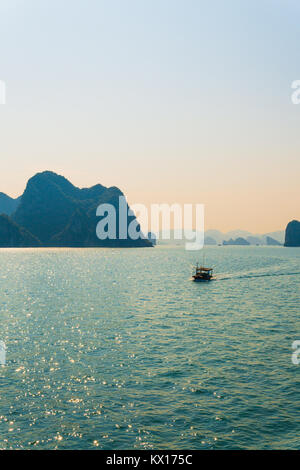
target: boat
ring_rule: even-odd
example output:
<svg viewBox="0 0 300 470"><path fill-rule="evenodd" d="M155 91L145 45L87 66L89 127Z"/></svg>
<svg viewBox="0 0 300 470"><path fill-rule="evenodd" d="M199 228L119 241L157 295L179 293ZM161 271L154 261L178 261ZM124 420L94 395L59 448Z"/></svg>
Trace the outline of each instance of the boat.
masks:
<svg viewBox="0 0 300 470"><path fill-rule="evenodd" d="M198 262L195 268L195 273L192 277L192 280L196 282L201 282L210 281L213 277L213 268L208 268L201 266L198 265Z"/></svg>

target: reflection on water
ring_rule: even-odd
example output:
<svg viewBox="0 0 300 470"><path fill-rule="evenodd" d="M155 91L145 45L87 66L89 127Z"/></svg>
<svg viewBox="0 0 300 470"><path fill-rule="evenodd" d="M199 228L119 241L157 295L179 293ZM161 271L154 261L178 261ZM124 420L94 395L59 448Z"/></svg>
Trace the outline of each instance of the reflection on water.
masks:
<svg viewBox="0 0 300 470"><path fill-rule="evenodd" d="M190 265L196 261L195 254L179 248L158 247L154 249L99 250L0 250L0 292L1 324L0 339L7 344L6 366L0 367L0 448L91 449L169 448L186 449L299 448L300 414L298 403L300 368L291 363L292 341L300 338L299 319L299 293L300 249L249 247L209 247L206 252L206 262L215 266L217 282L205 283L190 283Z"/></svg>

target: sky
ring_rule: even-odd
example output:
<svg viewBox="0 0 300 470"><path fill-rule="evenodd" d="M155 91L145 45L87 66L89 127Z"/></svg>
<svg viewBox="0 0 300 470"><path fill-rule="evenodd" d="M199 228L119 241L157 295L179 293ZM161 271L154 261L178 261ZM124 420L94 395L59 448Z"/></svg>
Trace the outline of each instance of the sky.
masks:
<svg viewBox="0 0 300 470"><path fill-rule="evenodd" d="M205 204L205 227L226 231L238 228L260 233L284 229L289 220L300 218L299 202L300 146L300 106L291 103L291 83L300 78L299 57L300 28L299 23L300 4L297 0L105 0L0 0L0 79L6 82L6 105L0 105L0 191L16 197L23 192L28 178L40 171L51 170L64 175L79 187L86 187L98 183L108 186L118 186L126 195L130 203L200 203Z"/></svg>

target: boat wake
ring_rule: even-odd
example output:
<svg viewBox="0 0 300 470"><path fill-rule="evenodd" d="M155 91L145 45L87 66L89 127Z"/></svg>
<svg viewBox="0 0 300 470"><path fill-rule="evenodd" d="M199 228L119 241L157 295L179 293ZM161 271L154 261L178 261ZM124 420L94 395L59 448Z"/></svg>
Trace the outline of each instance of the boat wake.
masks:
<svg viewBox="0 0 300 470"><path fill-rule="evenodd" d="M217 276L213 279L217 280L221 280L242 279L249 279L256 278L269 277L290 276L300 275L300 272L294 272L290 273L290 272L283 273L279 272L281 273L274 273L254 274L250 274L232 275L228 274L230 275L225 274L224 276L222 275Z"/></svg>

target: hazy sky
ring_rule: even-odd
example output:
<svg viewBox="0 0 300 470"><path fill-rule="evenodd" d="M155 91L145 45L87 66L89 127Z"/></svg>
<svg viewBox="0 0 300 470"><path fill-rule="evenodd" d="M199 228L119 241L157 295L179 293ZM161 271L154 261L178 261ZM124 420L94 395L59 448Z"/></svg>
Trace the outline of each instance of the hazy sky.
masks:
<svg viewBox="0 0 300 470"><path fill-rule="evenodd" d="M99 183L109 186L116 185L124 191L130 202L148 203L153 202L205 203L206 207L206 227L227 230L238 228L261 232L283 229L289 220L300 217L299 177L300 173L300 107L291 103L291 82L300 78L300 4L297 0L0 0L0 79L7 83L7 104L0 107L0 151L1 159L0 190L14 196L22 193L27 179L36 172L48 169L63 174L80 187Z"/></svg>

